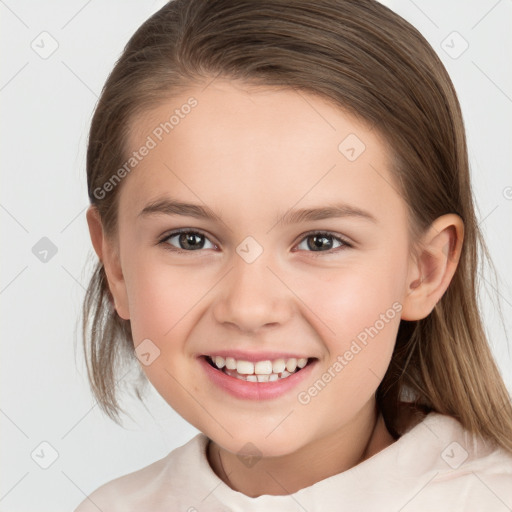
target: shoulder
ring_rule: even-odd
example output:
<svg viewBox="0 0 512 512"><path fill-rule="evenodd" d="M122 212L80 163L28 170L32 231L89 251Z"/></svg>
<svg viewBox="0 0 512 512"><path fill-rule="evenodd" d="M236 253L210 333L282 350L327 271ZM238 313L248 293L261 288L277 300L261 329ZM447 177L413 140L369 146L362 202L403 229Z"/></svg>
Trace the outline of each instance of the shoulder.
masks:
<svg viewBox="0 0 512 512"><path fill-rule="evenodd" d="M199 433L185 444L175 449L163 458L143 468L115 479L104 484L86 497L73 512L96 512L101 509L107 512L127 512L131 510L144 511L156 510L167 501L172 499L178 494L186 494L188 490L184 484L191 474L196 474L201 468L202 453L208 440L204 434Z"/></svg>
<svg viewBox="0 0 512 512"><path fill-rule="evenodd" d="M430 413L426 418L411 429L408 435L424 442L423 449L419 447L414 457L422 457L425 471L422 480L424 486L417 497L425 504L443 510L451 507L451 510L479 510L494 511L509 510L512 505L512 454L479 436L469 432L454 418L436 413Z"/></svg>

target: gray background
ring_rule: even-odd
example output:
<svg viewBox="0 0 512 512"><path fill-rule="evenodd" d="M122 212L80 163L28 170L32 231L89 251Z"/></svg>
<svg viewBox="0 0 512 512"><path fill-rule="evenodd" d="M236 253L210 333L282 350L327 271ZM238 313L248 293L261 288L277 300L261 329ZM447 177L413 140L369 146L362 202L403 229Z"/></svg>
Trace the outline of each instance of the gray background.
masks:
<svg viewBox="0 0 512 512"><path fill-rule="evenodd" d="M104 482L153 462L198 433L185 422L151 389L145 407L130 399L126 403L134 418L122 429L101 414L90 394L84 372L78 320L84 291L94 260L86 223L85 145L91 115L104 81L128 39L138 26L166 2L146 0L82 0L45 2L0 0L2 59L0 73L2 185L0 195L0 215L2 254L0 293L2 336L0 430L2 457L0 484L0 511L52 511L73 509L85 496ZM512 234L512 187L510 126L512 115L511 36L512 0L450 1L393 0L384 2L415 25L425 35L441 57L454 81L464 112L478 215L499 274L501 304L510 334L512 316ZM490 278L484 274L488 287L482 290L483 313L496 356L508 386L512 391L512 363L505 333L488 292L495 293Z"/></svg>

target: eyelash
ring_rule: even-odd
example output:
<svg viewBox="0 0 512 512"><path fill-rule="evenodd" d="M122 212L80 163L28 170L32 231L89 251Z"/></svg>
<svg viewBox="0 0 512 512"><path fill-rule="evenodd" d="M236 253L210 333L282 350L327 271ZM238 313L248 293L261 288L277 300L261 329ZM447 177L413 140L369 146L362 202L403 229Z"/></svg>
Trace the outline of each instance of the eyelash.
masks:
<svg viewBox="0 0 512 512"><path fill-rule="evenodd" d="M325 236L333 239L343 244L339 247L323 251L305 251L311 253L315 257L321 256L323 254L331 254L348 248L352 248L354 246L344 238L338 235L328 231L311 231L304 234L297 245L298 245L308 238L314 236ZM161 239L159 240L158 244L163 245L164 249L180 254L198 252L202 251L204 249L190 250L186 250L178 248L167 243L169 239L184 233L189 234L197 234L209 240L206 234L198 230L184 228L182 229L176 230L166 235ZM209 241L214 245L213 242Z"/></svg>

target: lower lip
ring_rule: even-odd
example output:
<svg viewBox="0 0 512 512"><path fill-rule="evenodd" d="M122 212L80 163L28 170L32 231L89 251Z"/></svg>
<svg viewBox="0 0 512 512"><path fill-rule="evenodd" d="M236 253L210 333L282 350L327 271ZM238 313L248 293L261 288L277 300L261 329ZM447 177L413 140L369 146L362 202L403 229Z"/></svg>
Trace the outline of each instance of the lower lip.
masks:
<svg viewBox="0 0 512 512"><path fill-rule="evenodd" d="M237 398L249 400L265 400L277 398L283 395L291 390L306 379L311 373L317 361L313 361L297 372L292 374L288 377L271 382L254 382L246 381L227 375L221 370L216 369L209 364L205 356L199 357L200 363L211 380L217 386L231 395Z"/></svg>

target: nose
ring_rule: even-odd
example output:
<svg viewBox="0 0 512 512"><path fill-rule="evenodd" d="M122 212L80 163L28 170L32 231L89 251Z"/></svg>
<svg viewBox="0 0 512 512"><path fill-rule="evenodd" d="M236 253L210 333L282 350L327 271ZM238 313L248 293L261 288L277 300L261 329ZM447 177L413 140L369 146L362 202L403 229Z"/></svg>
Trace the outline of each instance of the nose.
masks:
<svg viewBox="0 0 512 512"><path fill-rule="evenodd" d="M256 332L261 329L286 323L292 315L293 309L293 295L278 277L279 273L277 269L270 267L264 253L255 261L249 264L236 254L233 258L233 268L219 284L217 297L213 306L213 314L217 322L229 326L234 327L243 332Z"/></svg>

